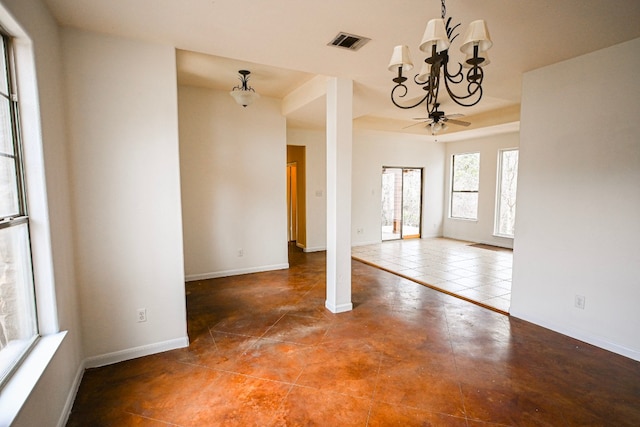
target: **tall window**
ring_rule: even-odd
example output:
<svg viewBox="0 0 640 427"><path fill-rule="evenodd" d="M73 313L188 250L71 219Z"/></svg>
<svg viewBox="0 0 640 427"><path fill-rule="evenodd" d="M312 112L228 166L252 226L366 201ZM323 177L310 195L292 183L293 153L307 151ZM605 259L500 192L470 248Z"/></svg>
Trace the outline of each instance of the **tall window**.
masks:
<svg viewBox="0 0 640 427"><path fill-rule="evenodd" d="M19 131L18 108L10 38L3 34L0 49L0 210L0 385L8 377L38 337L29 235L29 223L25 196Z"/></svg>
<svg viewBox="0 0 640 427"><path fill-rule="evenodd" d="M478 207L479 171L480 153L453 154L452 167L452 184L450 214L451 218L468 219L477 220Z"/></svg>
<svg viewBox="0 0 640 427"><path fill-rule="evenodd" d="M495 234L500 236L513 237L514 235L516 208L516 198L518 167L518 149L500 150L499 159L499 167L496 218Z"/></svg>

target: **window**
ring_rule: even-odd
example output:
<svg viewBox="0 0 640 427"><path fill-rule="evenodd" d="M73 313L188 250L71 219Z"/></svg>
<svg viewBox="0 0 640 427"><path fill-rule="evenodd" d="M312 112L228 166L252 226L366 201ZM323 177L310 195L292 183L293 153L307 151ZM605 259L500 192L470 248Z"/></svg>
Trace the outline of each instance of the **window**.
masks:
<svg viewBox="0 0 640 427"><path fill-rule="evenodd" d="M453 155L452 166L452 185L450 214L451 218L477 220L478 204L480 153L469 153L465 154L457 154Z"/></svg>
<svg viewBox="0 0 640 427"><path fill-rule="evenodd" d="M516 206L516 196L518 168L518 149L510 149L499 151L499 162L498 181L497 202L495 232L496 235L507 237L514 237Z"/></svg>
<svg viewBox="0 0 640 427"><path fill-rule="evenodd" d="M25 197L19 128L18 107L11 49L11 39L2 33L2 42L0 48L0 209L0 385L4 382L31 347L38 336L29 234L29 222Z"/></svg>

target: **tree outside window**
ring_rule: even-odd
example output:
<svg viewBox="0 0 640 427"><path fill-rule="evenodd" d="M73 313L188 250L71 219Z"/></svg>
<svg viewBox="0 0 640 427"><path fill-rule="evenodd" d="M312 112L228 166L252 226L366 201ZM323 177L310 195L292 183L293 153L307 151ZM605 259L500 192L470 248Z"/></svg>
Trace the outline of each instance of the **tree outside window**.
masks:
<svg viewBox="0 0 640 427"><path fill-rule="evenodd" d="M452 165L452 184L450 214L451 218L477 220L478 205L480 153L453 154Z"/></svg>
<svg viewBox="0 0 640 427"><path fill-rule="evenodd" d="M500 164L498 188L496 224L495 234L500 236L513 237L515 230L516 200L518 169L518 157L519 153L518 149L500 150L499 166Z"/></svg>

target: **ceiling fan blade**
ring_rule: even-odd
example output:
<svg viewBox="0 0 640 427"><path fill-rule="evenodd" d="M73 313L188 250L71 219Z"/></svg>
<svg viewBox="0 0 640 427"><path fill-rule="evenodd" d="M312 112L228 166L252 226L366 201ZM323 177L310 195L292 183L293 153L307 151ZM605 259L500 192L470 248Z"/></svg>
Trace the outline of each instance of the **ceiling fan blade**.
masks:
<svg viewBox="0 0 640 427"><path fill-rule="evenodd" d="M452 119L445 118L445 120L447 123L451 123L456 125L468 127L471 123L469 122Z"/></svg>
<svg viewBox="0 0 640 427"><path fill-rule="evenodd" d="M464 117L464 114L459 113L455 113L453 114L446 114L445 117L450 118L448 119L455 118Z"/></svg>
<svg viewBox="0 0 640 427"><path fill-rule="evenodd" d="M423 124L426 122L418 122L404 127L401 129L405 129L418 125Z"/></svg>

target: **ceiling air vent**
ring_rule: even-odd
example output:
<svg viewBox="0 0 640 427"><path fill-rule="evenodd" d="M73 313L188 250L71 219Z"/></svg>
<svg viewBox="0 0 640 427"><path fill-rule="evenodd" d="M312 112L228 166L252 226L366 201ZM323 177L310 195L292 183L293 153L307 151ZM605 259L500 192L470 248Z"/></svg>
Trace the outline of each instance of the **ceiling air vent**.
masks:
<svg viewBox="0 0 640 427"><path fill-rule="evenodd" d="M365 37L359 36L352 34L341 32L327 45L343 48L350 50L355 51L362 47L365 44L371 40Z"/></svg>

